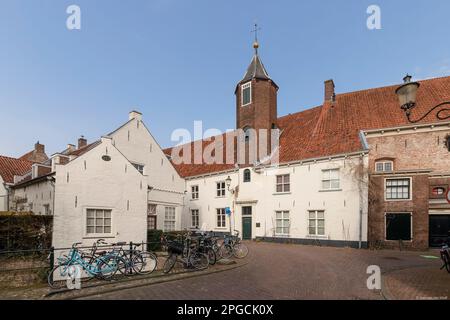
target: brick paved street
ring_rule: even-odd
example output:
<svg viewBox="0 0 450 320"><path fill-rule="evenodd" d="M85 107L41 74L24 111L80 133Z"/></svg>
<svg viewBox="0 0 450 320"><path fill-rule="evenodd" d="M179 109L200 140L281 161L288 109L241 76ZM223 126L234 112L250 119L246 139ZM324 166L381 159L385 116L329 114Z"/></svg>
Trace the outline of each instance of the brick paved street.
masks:
<svg viewBox="0 0 450 320"><path fill-rule="evenodd" d="M338 248L259 243L248 243L250 248L249 263L242 267L226 272L119 291L102 295L88 297L87 299L384 299L380 292L369 291L366 286L367 275L366 270L368 265L380 265L386 284L393 286L388 292L402 299L437 297L442 297L450 284L450 275L439 269L441 261L422 257L421 253L384 250L380 251L358 250L346 248ZM437 251L427 252L427 255L437 255ZM433 286L433 281L439 283L438 287Z"/></svg>

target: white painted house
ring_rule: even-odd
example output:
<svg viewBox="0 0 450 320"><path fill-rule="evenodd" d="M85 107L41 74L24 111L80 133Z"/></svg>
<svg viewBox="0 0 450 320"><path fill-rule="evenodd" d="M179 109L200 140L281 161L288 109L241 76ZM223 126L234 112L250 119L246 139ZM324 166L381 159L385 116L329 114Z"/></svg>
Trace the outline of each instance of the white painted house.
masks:
<svg viewBox="0 0 450 320"><path fill-rule="evenodd" d="M212 145L220 140L218 136L163 150L143 122L141 113L132 110L126 123L90 145L84 138L80 139L77 147L71 145L41 165L49 168L31 171L30 179L16 179L14 187L17 198L33 199L33 205L45 212L45 204L50 203L50 211L54 216L53 246L65 247L80 241L89 246L97 238L106 238L109 242L124 241L147 241L147 231L152 229L171 230L198 229L223 233L238 231L246 239L341 246L366 247L368 228L368 196L369 146L362 131L376 128L382 123L394 124L406 120L397 105L389 104L391 114L386 117L384 97L395 98L392 88L381 88L349 93L335 94L333 80L325 81L324 100L320 106L278 118L277 92L279 88L269 75L256 52L243 78L236 86L236 131L244 131L242 151L252 150L252 131L268 140L258 146L258 151L268 146L268 156L258 155L253 162L247 156L241 164L233 148L231 162L194 161L206 149L222 160L229 155L219 153L221 148L226 150L229 142ZM180 163L176 157L180 147L187 159ZM188 156L186 150L197 151Z"/></svg>
<svg viewBox="0 0 450 320"><path fill-rule="evenodd" d="M275 129L279 131L279 147L275 150L279 155L278 162L267 165L262 158L242 164L174 164L181 176L186 179L186 195L183 222L186 227L218 232L240 232L244 239L260 238L270 241L361 247L367 246L368 178L368 148L363 136L354 127L347 131L341 120L352 120L355 114L347 115L348 119L336 118L341 110L336 108L336 99L333 80L325 81L325 98L322 106L277 118L277 95L278 87L268 74L256 51L243 79L236 85L236 129L242 129L247 137L248 128L259 132ZM179 149L171 148L164 151L174 159ZM218 137L199 143L205 149ZM192 142L185 150L194 150L197 142ZM245 140L248 145L252 142Z"/></svg>

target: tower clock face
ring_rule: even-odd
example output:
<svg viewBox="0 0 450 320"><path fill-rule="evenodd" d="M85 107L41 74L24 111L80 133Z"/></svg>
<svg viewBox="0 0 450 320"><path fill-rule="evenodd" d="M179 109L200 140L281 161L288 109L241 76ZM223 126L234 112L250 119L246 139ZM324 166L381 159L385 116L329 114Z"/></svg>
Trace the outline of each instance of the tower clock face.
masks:
<svg viewBox="0 0 450 320"><path fill-rule="evenodd" d="M450 202L450 187L448 191L447 190L446 198L449 204Z"/></svg>

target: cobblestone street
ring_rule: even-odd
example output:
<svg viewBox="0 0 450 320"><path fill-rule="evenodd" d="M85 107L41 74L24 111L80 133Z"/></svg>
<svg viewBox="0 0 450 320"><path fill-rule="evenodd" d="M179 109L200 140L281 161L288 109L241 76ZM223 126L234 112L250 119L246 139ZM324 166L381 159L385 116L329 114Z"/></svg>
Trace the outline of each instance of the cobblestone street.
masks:
<svg viewBox="0 0 450 320"><path fill-rule="evenodd" d="M306 246L264 243L248 243L250 250L247 265L225 272L124 290L100 295L86 297L86 299L248 299L419 299L449 299L450 274L440 269L440 260L422 257L423 253L385 250L375 251L340 248ZM366 282L369 275L365 273L369 265L379 265L383 276L383 294L379 291L371 291L367 289ZM438 251L429 251L426 255L438 255Z"/></svg>

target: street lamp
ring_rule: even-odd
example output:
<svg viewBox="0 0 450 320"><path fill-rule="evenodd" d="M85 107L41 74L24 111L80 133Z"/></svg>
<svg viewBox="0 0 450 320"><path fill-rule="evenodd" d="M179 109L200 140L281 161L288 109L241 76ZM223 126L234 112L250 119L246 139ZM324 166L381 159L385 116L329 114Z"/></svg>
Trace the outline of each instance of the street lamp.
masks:
<svg viewBox="0 0 450 320"><path fill-rule="evenodd" d="M411 82L411 75L406 75L403 80L404 80L404 84L398 88L397 88L395 92L399 99L400 104L401 108L405 113L409 122L412 123L416 123L422 120L435 110L445 105L450 105L450 100L439 104L432 108L425 114L417 120L411 120L411 111L416 105L417 92L420 85L418 82ZM444 108L437 112L436 116L438 120L445 120L450 118L450 115L445 116L441 114L444 112L450 112L450 108Z"/></svg>
<svg viewBox="0 0 450 320"><path fill-rule="evenodd" d="M230 190L231 182L232 180L230 176L229 175L225 181L227 186L227 189Z"/></svg>

